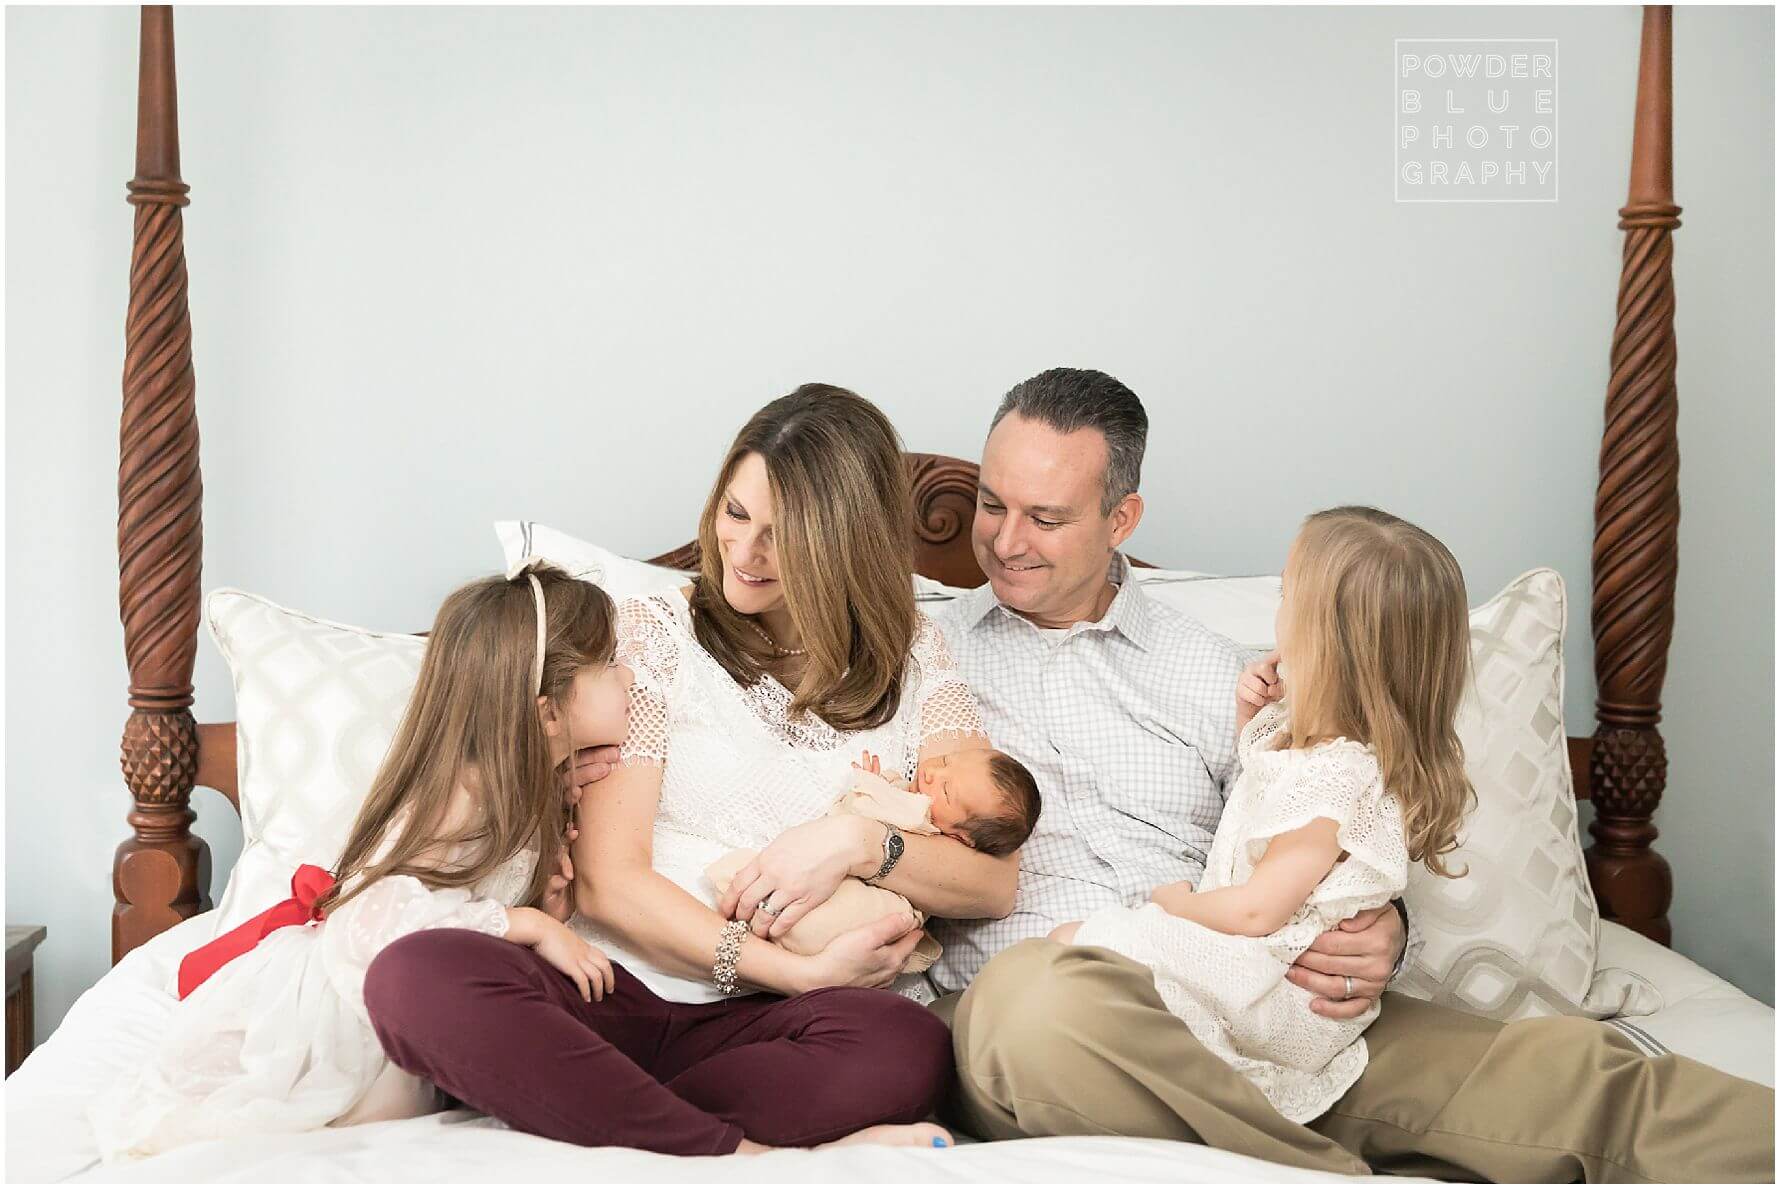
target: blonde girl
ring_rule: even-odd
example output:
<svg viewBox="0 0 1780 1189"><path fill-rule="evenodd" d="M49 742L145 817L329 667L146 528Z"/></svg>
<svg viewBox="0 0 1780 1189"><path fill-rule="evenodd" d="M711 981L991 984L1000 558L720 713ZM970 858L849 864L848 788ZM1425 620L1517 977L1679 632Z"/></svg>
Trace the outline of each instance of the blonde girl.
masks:
<svg viewBox="0 0 1780 1189"><path fill-rule="evenodd" d="M1308 517L1288 554L1277 621L1277 651L1246 669L1237 688L1239 775L1232 788L1198 888L1182 883L1160 887L1143 907L1109 909L1054 931L1053 940L1113 949L1150 967L1163 1000L1202 1043L1248 1077L1286 1118L1305 1123L1324 1113L1359 1077L1368 1059L1361 1033L1378 1015L1378 1006L1350 1021L1313 1014L1310 993L1285 980L1286 971L1318 935L1359 911L1381 907L1405 888L1409 862L1421 862L1441 875L1472 793L1453 723L1469 670L1469 633L1463 577L1450 552L1427 532L1376 509L1343 506Z"/></svg>
<svg viewBox="0 0 1780 1189"><path fill-rule="evenodd" d="M630 671L615 661L614 606L602 590L545 566L470 583L450 596L438 613L408 708L332 874L306 864L293 881L293 899L187 956L181 967L180 1001L151 1060L113 1085L89 1110L104 1158L140 1157L201 1140L241 1134L287 1132L422 1113L431 1106L431 1088L388 1063L365 1010L363 984L371 961L395 939L423 930L468 929L533 951L589 1001L610 991L614 975L605 956L565 926L570 909L563 765L577 746L618 743L627 732Z"/></svg>

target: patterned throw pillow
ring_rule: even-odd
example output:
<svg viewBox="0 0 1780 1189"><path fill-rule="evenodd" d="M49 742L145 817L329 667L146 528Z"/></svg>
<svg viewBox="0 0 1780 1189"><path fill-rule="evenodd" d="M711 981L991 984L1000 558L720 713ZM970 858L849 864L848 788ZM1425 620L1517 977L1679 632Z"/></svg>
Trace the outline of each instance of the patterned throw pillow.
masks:
<svg viewBox="0 0 1780 1189"><path fill-rule="evenodd" d="M244 847L217 908L218 929L228 929L290 895L289 880L299 863L332 867L398 726L419 671L425 641L418 636L369 632L290 611L255 595L221 588L207 598L205 617L212 636L232 674L236 706L238 775Z"/></svg>
<svg viewBox="0 0 1780 1189"><path fill-rule="evenodd" d="M1423 942L1415 960L1393 986L1419 998L1502 1020L1554 1014L1637 1014L1660 1005L1653 989L1625 970L1595 970L1599 920L1582 853L1563 719L1566 600L1562 578L1549 568L1526 573L1470 613L1474 683L1460 710L1458 725L1478 803L1461 831L1461 848L1448 858L1449 869L1464 873L1457 880L1435 876L1420 864L1412 865L1406 902Z"/></svg>

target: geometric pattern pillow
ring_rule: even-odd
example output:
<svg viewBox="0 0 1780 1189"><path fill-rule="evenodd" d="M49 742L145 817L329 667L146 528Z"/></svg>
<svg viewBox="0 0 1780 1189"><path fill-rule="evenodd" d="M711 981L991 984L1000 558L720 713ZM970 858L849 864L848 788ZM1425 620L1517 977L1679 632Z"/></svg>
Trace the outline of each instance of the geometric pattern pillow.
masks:
<svg viewBox="0 0 1780 1189"><path fill-rule="evenodd" d="M1409 968L1393 984L1394 989L1447 1006L1503 1020L1558 1014L1600 1016L1638 1013L1659 1006L1654 990L1627 971L1595 971L1599 918L1582 854L1563 720L1566 601L1562 578L1550 568L1526 573L1471 613L1472 677L1456 721L1477 803L1461 828L1459 849L1446 857L1447 868L1464 874L1449 880L1413 864L1405 898L1422 943Z"/></svg>
<svg viewBox="0 0 1780 1189"><path fill-rule="evenodd" d="M300 863L333 867L397 728L418 675L426 641L418 636L366 631L290 611L259 596L221 588L207 598L204 618L233 678L243 850L218 907L218 928L229 928L290 895L290 878Z"/></svg>

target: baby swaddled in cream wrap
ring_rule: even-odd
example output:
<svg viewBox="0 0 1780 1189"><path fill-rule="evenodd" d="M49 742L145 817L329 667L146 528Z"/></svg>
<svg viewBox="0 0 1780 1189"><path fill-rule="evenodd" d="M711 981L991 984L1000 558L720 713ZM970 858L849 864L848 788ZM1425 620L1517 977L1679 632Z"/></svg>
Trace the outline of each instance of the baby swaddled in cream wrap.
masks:
<svg viewBox="0 0 1780 1189"><path fill-rule="evenodd" d="M949 836L987 854L1009 855L1027 840L1038 820L1041 798L1028 769L1004 753L980 746L922 760L908 789L882 777L876 757L868 755L854 767L854 783L829 809L829 815L852 814L878 820L906 833ZM804 956L821 952L837 935L895 913L912 913L919 922L925 918L903 895L855 878L844 879L830 899L807 914L777 940L787 949ZM756 857L757 851L743 849L730 852L705 871L720 896L736 874ZM925 971L940 955L940 945L925 935L904 966L904 974Z"/></svg>

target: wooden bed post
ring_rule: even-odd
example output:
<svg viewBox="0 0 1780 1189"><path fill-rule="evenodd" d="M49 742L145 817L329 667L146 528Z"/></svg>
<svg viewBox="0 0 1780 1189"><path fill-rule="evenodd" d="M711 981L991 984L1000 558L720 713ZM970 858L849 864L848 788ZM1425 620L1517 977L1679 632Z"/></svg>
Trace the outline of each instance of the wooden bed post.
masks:
<svg viewBox="0 0 1780 1189"><path fill-rule="evenodd" d="M190 709L199 612L201 568L201 484L181 212L189 188L180 180L172 14L169 6L142 6L141 17L136 178L128 184L128 202L135 207L120 437L118 538L121 612L130 677L130 714L122 738L122 769L135 804L128 818L134 836L120 845L114 859L113 961L173 924L208 908L209 848L189 831L195 816L188 807L198 763L198 734Z"/></svg>
<svg viewBox="0 0 1780 1189"><path fill-rule="evenodd" d="M1671 7L1650 5L1644 13L1629 192L1619 225L1626 233L1597 489L1592 611L1599 720L1589 768L1596 817L1586 863L1603 915L1666 945L1670 939L1671 870L1651 846L1658 833L1651 819L1665 789L1667 766L1664 744L1657 727L1674 618L1679 520L1676 361L1671 232L1680 226L1672 182Z"/></svg>

